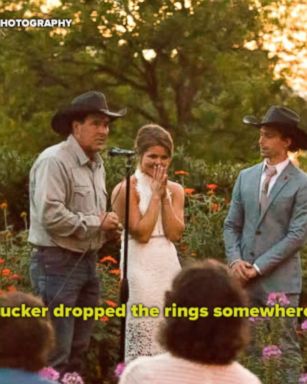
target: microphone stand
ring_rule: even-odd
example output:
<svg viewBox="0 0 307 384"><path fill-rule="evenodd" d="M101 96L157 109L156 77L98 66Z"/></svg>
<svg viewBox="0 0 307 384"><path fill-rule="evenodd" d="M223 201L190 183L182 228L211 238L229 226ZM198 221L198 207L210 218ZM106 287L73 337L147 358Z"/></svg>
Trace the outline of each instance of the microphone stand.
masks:
<svg viewBox="0 0 307 384"><path fill-rule="evenodd" d="M127 304L129 297L129 284L127 276L128 247L129 225L130 189L130 177L132 165L131 157L134 155L130 154L132 155L127 155L126 168L126 184L125 207L125 214L124 237L124 243L123 260L122 267L123 269L122 274L122 278L120 286L120 303L126 305L126 311L127 309ZM120 361L123 362L125 357L125 345L126 323L126 316L121 318L120 339Z"/></svg>

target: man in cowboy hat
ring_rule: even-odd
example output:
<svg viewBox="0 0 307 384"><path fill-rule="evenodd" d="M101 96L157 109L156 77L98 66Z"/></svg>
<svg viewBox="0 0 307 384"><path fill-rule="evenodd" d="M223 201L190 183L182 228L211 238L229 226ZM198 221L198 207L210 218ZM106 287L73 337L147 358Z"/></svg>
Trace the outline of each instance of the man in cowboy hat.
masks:
<svg viewBox="0 0 307 384"><path fill-rule="evenodd" d="M303 245L307 237L307 175L292 164L288 157L288 151L296 151L300 149L307 149L307 134L299 125L300 118L295 112L288 108L279 106L271 106L261 121L252 116L244 116L243 123L259 128L260 134L259 143L261 155L264 161L241 172L234 187L230 208L224 224L224 237L227 258L231 269L246 287L250 295L252 305L266 305L268 295L273 292L282 292L286 294L291 306L298 306L302 283L302 279L299 250ZM297 383L301 356L295 332L295 321L291 319L284 319L283 324L281 346L283 356L293 363L293 367L285 365L289 383Z"/></svg>
<svg viewBox="0 0 307 384"><path fill-rule="evenodd" d="M109 110L104 94L96 91L89 91L75 98L68 107L57 112L52 119L52 127L57 133L67 136L66 140L43 151L34 163L30 173L30 223L29 242L35 247L31 257L30 272L32 283L36 293L40 294L49 308L51 315L56 307L63 303L66 307L92 307L98 305L99 289L99 281L95 271L96 261L96 254L107 238L117 233L119 223L117 215L113 212L106 212L107 194L105 184L105 170L99 153L105 145L109 132L110 122L125 115L125 111L113 112ZM56 348L50 360L50 364L62 373L80 371L83 354L88 348L93 320L82 321L82 318L66 317L57 317L54 312L53 321L56 332Z"/></svg>

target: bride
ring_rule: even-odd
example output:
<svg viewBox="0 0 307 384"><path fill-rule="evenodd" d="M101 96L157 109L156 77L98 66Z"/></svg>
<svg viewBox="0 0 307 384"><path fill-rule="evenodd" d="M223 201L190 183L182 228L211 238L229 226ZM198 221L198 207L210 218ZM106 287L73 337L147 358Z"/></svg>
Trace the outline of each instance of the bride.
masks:
<svg viewBox="0 0 307 384"><path fill-rule="evenodd" d="M161 352L160 348L155 339L156 333L163 314L163 301L165 291L169 289L173 278L181 268L173 242L179 240L184 229L184 191L180 184L168 180L167 170L170 164L173 152L173 142L170 134L164 129L157 125L149 124L139 129L135 143L136 149L139 159L138 166L131 180L129 227L128 256L127 272L129 285L129 298L127 308L127 315L125 347L125 361L128 362L141 355L151 355ZM125 209L125 181L121 181L114 189L112 195L113 209L118 215L120 220L124 225ZM132 304L141 304L147 307L158 307L160 316L156 318L144 317L135 317L131 315L130 309Z"/></svg>

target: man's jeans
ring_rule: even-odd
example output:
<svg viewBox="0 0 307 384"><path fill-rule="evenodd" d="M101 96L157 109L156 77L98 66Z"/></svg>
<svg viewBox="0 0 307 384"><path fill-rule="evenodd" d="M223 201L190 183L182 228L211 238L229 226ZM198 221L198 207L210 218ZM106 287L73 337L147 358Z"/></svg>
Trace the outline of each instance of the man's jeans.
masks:
<svg viewBox="0 0 307 384"><path fill-rule="evenodd" d="M85 320L71 316L62 318L53 316L53 309L61 304L67 307L93 307L98 305L99 295L99 281L96 275L96 254L93 252L84 254L84 255L57 247L39 247L37 251L33 251L30 266L30 274L31 280L35 293L41 296L48 308L56 331L56 347L54 352L50 359L50 365L62 373L66 372L81 371L83 356L89 345L92 330L93 320Z"/></svg>

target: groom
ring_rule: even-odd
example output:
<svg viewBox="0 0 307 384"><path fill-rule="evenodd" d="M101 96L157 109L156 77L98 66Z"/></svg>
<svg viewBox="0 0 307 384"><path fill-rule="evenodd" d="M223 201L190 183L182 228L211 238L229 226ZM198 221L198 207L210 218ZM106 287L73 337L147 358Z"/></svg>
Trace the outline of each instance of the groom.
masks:
<svg viewBox="0 0 307 384"><path fill-rule="evenodd" d="M230 208L224 224L224 236L227 259L232 271L246 287L250 295L252 305L265 305L269 292L285 292L292 306L298 306L302 283L302 277L299 252L307 237L307 175L292 164L288 157L288 151L296 151L300 149L307 149L307 134L299 125L300 118L295 112L288 108L277 106L271 106L261 121L252 116L244 117L243 122L259 129L260 136L259 140L260 152L265 161L241 172L234 187ZM289 383L296 382L301 358L299 347L296 337L295 330L296 321L292 319L283 319L283 324L281 345L283 356L297 362L296 367L286 367Z"/></svg>

